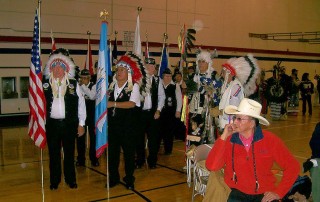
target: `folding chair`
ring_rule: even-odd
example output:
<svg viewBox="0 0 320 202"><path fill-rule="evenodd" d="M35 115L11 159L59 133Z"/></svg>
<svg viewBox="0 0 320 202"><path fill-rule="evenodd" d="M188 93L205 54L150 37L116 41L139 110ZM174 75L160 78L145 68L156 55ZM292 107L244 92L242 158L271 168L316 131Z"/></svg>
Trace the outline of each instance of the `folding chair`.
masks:
<svg viewBox="0 0 320 202"><path fill-rule="evenodd" d="M212 145L205 144L197 146L194 152L194 156L193 181L193 189L192 200L193 202L196 195L200 195L204 196L206 189L207 180L210 173L206 168L205 165L205 161L212 147Z"/></svg>

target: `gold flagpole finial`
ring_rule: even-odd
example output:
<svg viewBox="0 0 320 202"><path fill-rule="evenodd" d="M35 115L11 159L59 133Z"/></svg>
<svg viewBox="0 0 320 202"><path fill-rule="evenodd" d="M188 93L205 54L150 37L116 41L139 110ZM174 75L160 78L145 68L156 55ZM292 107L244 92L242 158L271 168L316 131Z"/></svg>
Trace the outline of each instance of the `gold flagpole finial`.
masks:
<svg viewBox="0 0 320 202"><path fill-rule="evenodd" d="M107 21L108 17L109 17L109 13L104 9L104 10L100 12L100 17L103 21Z"/></svg>
<svg viewBox="0 0 320 202"><path fill-rule="evenodd" d="M168 38L168 34L166 33L163 34L164 38L164 44Z"/></svg>
<svg viewBox="0 0 320 202"><path fill-rule="evenodd" d="M138 11L138 13L139 15L142 10L142 7L139 6L137 9Z"/></svg>
<svg viewBox="0 0 320 202"><path fill-rule="evenodd" d="M114 34L115 34L115 38L117 38L118 31L115 31Z"/></svg>

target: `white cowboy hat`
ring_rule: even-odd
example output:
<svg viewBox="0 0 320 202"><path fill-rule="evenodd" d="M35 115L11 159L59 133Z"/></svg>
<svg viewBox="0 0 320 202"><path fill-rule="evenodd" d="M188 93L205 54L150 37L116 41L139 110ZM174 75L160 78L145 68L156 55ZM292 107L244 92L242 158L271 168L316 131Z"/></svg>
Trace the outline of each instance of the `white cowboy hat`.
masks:
<svg viewBox="0 0 320 202"><path fill-rule="evenodd" d="M231 105L227 106L224 110L225 113L230 115L234 114L235 116L236 114L245 115L258 119L260 124L266 125L270 125L268 121L260 115L262 107L261 104L253 100L247 98L243 98L240 103L238 107Z"/></svg>

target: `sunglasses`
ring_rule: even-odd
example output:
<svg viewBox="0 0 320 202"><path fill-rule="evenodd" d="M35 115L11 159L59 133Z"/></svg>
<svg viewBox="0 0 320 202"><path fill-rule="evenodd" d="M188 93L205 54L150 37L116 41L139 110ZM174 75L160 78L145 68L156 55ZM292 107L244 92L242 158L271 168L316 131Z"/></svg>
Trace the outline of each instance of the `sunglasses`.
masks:
<svg viewBox="0 0 320 202"><path fill-rule="evenodd" d="M244 118L234 116L233 115L232 120L234 123L237 119L238 122L241 122L243 120L254 120L251 118Z"/></svg>

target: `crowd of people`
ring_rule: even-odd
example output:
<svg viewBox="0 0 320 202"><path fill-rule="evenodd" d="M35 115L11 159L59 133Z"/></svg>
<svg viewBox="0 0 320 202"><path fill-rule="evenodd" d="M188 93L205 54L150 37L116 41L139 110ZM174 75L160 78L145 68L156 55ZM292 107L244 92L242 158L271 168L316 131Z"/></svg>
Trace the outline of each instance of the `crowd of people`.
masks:
<svg viewBox="0 0 320 202"><path fill-rule="evenodd" d="M272 70L272 76L266 80L268 71L261 70L256 59L251 54L241 57L228 59L222 66L222 70L219 74L213 67L214 54L210 51L198 49L196 61L187 67L187 73L177 66L174 70L167 68L159 76L155 58L143 58L129 52L119 58L115 65L115 71L108 88L108 165L109 179L107 186L112 188L120 183L119 167L121 150L123 150L125 175L123 179L128 189L133 190L135 181L134 170L143 168L145 164L151 169L156 169L161 142L163 141L165 155L171 155L173 151L173 143L175 138L187 141L188 145L215 144L207 162L208 169L215 171L225 167L225 181L232 190L228 201L239 201L238 198L255 201L271 201L280 199L287 193L299 174L299 165L281 141L272 133L261 130L260 124L269 125L265 117L270 107L270 116L275 120L283 119L290 111L298 108L300 94L303 101L302 115L306 115L308 103L308 115L312 116L311 96L314 92L314 85L309 79L309 73L303 73L301 82L298 78L298 71L293 68L291 77L285 74L285 68L278 63ZM47 120L46 125L50 162L50 190L58 189L61 178L61 146L64 153L63 167L65 182L72 188L77 188L75 166L86 166L85 135L88 129L90 146L89 157L92 166L100 166L99 160L95 154L95 103L96 95L94 78L87 69L78 70L66 49L58 49L51 54L44 71L43 86L47 103ZM288 173L276 189L271 171L272 162L278 162ZM77 147L77 160L73 159ZM148 157L145 151L146 143L148 148ZM247 162L241 159L247 157Z"/></svg>

